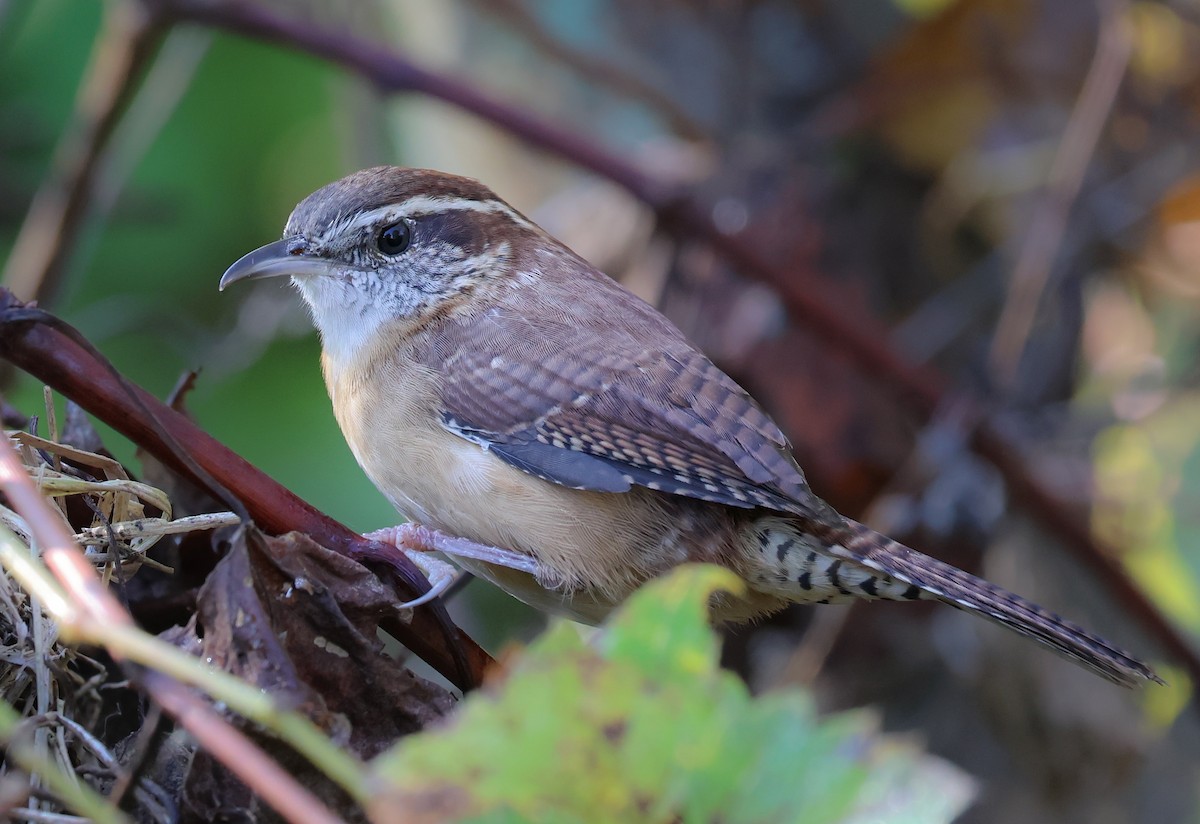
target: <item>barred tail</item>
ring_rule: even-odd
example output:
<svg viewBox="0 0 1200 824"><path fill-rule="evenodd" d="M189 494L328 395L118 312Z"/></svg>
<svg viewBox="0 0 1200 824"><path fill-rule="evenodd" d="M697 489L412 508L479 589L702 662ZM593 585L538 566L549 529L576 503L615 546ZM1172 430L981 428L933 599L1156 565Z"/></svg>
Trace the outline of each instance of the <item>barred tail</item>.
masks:
<svg viewBox="0 0 1200 824"><path fill-rule="evenodd" d="M856 522L845 519L852 533L829 547L831 554L846 561L863 566L918 588L945 603L981 616L1037 641L1117 684L1130 688L1147 680L1164 683L1147 665L1098 636L1032 602L954 567L911 549Z"/></svg>
<svg viewBox="0 0 1200 824"><path fill-rule="evenodd" d="M849 519L834 524L780 517L758 518L752 536L758 549L757 564L750 577L755 588L800 603L838 603L857 599L922 600L935 599L983 617L1033 639L1118 684L1132 687L1146 680L1164 683L1147 665L1103 639L1025 599L988 582L914 550Z"/></svg>

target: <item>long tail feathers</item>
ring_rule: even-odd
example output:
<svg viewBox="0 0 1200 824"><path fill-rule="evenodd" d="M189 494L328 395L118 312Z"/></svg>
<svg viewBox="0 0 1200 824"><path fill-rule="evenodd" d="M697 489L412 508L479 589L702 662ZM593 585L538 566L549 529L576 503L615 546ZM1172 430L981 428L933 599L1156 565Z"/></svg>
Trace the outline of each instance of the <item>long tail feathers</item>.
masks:
<svg viewBox="0 0 1200 824"><path fill-rule="evenodd" d="M1147 665L1096 635L1015 594L949 565L911 549L847 518L851 533L839 542L831 541L830 552L838 557L915 586L945 603L981 616L1037 641L1117 684L1130 687L1149 681L1164 683Z"/></svg>

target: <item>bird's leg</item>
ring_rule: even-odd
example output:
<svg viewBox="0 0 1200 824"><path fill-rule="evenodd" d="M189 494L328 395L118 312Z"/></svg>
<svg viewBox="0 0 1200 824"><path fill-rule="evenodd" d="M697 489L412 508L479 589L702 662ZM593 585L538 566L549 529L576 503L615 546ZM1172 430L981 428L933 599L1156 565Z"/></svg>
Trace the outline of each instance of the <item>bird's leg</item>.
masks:
<svg viewBox="0 0 1200 824"><path fill-rule="evenodd" d="M464 557L518 570L537 576L540 570L538 562L525 554L481 544L412 523L405 523L364 534L365 538L395 547L403 552L430 580L431 590L418 598L399 606L406 608L418 606L436 598L449 587L457 573L456 567L428 554L436 551L452 557Z"/></svg>

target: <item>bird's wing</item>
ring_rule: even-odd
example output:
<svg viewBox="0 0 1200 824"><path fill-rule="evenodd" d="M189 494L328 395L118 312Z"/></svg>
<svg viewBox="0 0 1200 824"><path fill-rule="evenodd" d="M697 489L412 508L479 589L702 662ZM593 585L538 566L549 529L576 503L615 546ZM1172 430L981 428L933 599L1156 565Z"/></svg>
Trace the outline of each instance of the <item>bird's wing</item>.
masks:
<svg viewBox="0 0 1200 824"><path fill-rule="evenodd" d="M641 316L598 337L572 323L572 317L532 318L495 308L461 323L445 323L424 347L424 360L444 377L441 392L443 423L450 431L479 444L518 469L564 486L606 492L624 492L634 485L745 508L762 507L815 517L828 515L830 509L812 494L783 434L749 394L693 347L661 316L639 303Z"/></svg>

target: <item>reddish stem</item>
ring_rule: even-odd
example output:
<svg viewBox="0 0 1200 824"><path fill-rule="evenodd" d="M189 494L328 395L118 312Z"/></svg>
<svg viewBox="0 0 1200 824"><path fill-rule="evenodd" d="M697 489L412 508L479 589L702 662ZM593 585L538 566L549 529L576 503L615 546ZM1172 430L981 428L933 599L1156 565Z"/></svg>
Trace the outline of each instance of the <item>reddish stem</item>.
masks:
<svg viewBox="0 0 1200 824"><path fill-rule="evenodd" d="M27 311L8 291L0 289L0 355L67 397L153 455L165 465L222 499L222 490L214 489L204 472L239 500L259 527L269 533L303 532L325 547L358 560L388 557L396 559L390 566L400 580L400 595L409 599L423 593L429 585L408 560L374 544L304 501L196 426L192 421L135 385L123 383L110 367L68 334L29 317ZM394 619L382 623L384 628L458 687L468 689L479 685L490 657L448 619L442 606L435 603L415 610L410 624ZM46 321L62 324L45 315Z"/></svg>

